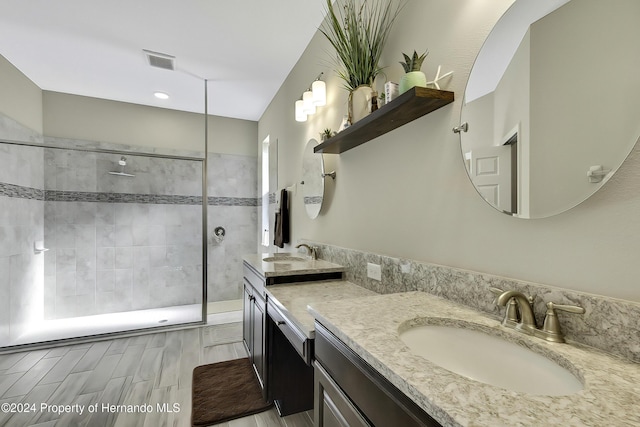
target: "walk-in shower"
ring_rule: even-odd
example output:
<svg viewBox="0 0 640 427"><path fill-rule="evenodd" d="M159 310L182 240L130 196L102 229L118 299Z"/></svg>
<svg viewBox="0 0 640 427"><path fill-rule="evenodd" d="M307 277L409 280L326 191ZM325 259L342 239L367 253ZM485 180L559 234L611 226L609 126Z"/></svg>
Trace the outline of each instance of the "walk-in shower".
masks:
<svg viewBox="0 0 640 427"><path fill-rule="evenodd" d="M0 346L4 348L46 341L198 322L203 320L203 282L206 254L204 235L204 160L196 157L148 155L86 150L17 143L0 143L0 297ZM114 172L114 164L121 169Z"/></svg>
<svg viewBox="0 0 640 427"><path fill-rule="evenodd" d="M258 199L256 193L255 123L208 115L207 81L185 72L164 73L161 79L151 78L154 85L175 87L173 101L142 100L136 103L119 100L122 91L108 90L115 98L39 88L38 82L13 65L3 49L0 59L1 80L16 89L0 99L0 352L23 344L202 321L207 314L205 302L226 322L240 307L242 291L242 255L256 251ZM60 75L60 70L43 66L52 77ZM93 82L88 86L109 87L109 82ZM215 226L226 229L224 236L214 233Z"/></svg>

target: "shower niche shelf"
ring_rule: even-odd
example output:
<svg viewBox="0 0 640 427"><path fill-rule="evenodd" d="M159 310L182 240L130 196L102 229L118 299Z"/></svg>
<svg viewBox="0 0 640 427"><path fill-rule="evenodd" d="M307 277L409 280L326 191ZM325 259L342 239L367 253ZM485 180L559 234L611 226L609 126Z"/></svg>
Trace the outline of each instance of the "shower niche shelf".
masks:
<svg viewBox="0 0 640 427"><path fill-rule="evenodd" d="M454 101L454 92L421 87L414 87L389 103L382 106L377 110L335 136L328 139L314 148L315 153L339 154L356 147L393 130L442 107Z"/></svg>

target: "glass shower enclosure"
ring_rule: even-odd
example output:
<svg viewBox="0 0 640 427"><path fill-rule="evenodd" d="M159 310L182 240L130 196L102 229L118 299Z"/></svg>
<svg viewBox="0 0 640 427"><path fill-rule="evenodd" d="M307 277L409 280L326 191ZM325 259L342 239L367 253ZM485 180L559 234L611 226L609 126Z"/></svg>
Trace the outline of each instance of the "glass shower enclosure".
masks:
<svg viewBox="0 0 640 427"><path fill-rule="evenodd" d="M206 276L206 227L205 159L197 157L145 154L129 151L78 148L72 146L0 141L0 348L6 349L29 344L203 321L206 292L203 281Z"/></svg>

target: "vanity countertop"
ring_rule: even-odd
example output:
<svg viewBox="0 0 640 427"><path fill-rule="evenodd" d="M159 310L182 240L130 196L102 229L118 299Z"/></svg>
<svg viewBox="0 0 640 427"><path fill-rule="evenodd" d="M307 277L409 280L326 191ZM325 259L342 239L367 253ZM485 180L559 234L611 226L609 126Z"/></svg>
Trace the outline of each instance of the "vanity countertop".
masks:
<svg viewBox="0 0 640 427"><path fill-rule="evenodd" d="M297 326L299 330L305 334L307 338L313 339L315 336L315 318L307 311L307 306L312 303L323 302L356 298L368 296L377 295L376 293L347 281L330 281L294 283L275 285L269 286L266 290L269 299Z"/></svg>
<svg viewBox="0 0 640 427"><path fill-rule="evenodd" d="M441 424L445 426L518 426L562 425L579 426L640 426L640 414L637 403L640 392L640 364L615 357L593 348L574 344L554 344L502 327L498 321L470 308L421 292L398 293L330 302L311 302L309 310L316 319ZM398 329L404 324L420 318L430 318L429 323L445 322L449 325L472 323L499 329L500 334L537 352L556 360L565 359L584 384L584 389L569 396L542 396L515 392L474 381L446 370L411 352L399 338Z"/></svg>
<svg viewBox="0 0 640 427"><path fill-rule="evenodd" d="M291 275L312 274L338 272L342 272L346 271L346 267L323 260L315 260L309 259L303 254L299 254L279 253L275 254L271 253L262 253L258 254L244 255L243 260L264 277L291 276ZM263 261L264 258L275 256L287 256L287 255L304 259L304 261L268 262Z"/></svg>

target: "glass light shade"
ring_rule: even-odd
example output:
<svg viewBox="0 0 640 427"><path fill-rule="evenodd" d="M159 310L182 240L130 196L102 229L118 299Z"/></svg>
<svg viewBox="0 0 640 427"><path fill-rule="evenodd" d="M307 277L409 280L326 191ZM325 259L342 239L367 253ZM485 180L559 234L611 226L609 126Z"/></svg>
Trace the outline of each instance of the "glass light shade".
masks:
<svg viewBox="0 0 640 427"><path fill-rule="evenodd" d="M304 104L303 100L299 100L295 102L295 120L299 122L305 122L307 119L307 114L304 112L303 108Z"/></svg>
<svg viewBox="0 0 640 427"><path fill-rule="evenodd" d="M316 110L316 108L313 102L313 93L309 90L303 93L303 103L304 101L303 110L306 115L315 114Z"/></svg>
<svg viewBox="0 0 640 427"><path fill-rule="evenodd" d="M326 86L325 82L320 80L315 80L312 85L313 101L314 105L318 107L326 105Z"/></svg>

